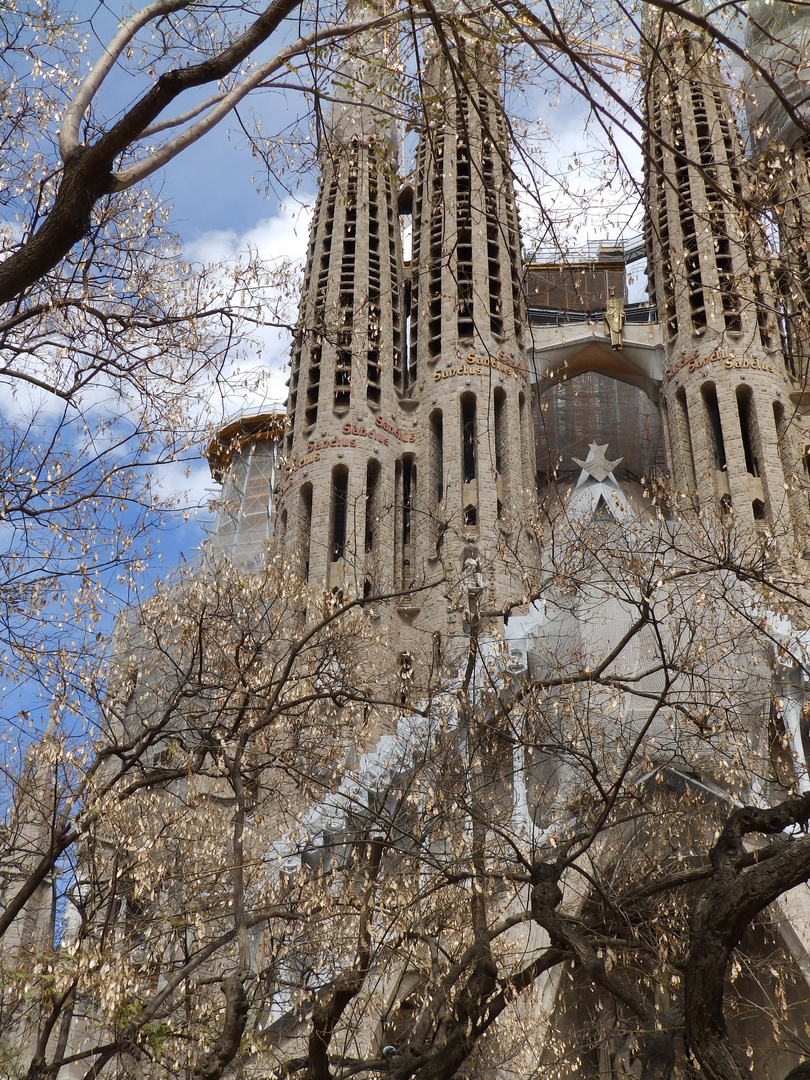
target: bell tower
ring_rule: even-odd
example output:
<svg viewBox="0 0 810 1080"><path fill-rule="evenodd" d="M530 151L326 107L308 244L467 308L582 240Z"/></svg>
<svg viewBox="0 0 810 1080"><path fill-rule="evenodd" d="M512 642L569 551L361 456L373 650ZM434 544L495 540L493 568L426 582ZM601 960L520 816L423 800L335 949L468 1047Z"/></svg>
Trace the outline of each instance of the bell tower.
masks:
<svg viewBox="0 0 810 1080"><path fill-rule="evenodd" d="M422 390L422 412L428 452L423 467L420 500L428 558L440 561L447 579L454 580L474 559L487 584L482 606L496 606L517 595L509 553L517 550L525 507L534 505L533 435L525 337L526 333L519 226L499 82L498 60L483 41L460 32L454 50L436 47L425 68L425 120L418 148L413 219L413 261L410 318L410 354Z"/></svg>
<svg viewBox="0 0 810 1080"><path fill-rule="evenodd" d="M747 165L713 44L685 20L646 9L643 52L647 85L646 230L651 298L658 308L664 341L663 409L673 485L683 506L711 507L734 526L740 540L768 530L786 556L799 544L801 529L784 492L795 463L787 421L790 409L788 375L782 350L761 228L751 208Z"/></svg>
<svg viewBox="0 0 810 1080"><path fill-rule="evenodd" d="M390 589L393 581L393 515L383 493L393 488L397 447L410 438L412 420L399 409L405 385L402 342L404 319L401 279L401 244L397 204L395 131L371 56L381 56L382 41L372 32L360 36L344 57L335 80L320 147L321 177L310 236L303 291L292 357L283 473L276 522L276 539L287 560L312 587L375 593Z"/></svg>
<svg viewBox="0 0 810 1080"><path fill-rule="evenodd" d="M749 4L746 43L753 60L770 75L771 82L762 79L747 86L746 103L752 159L778 231L778 253L772 275L790 395L782 410L782 424L785 430L784 461L793 468L789 492L794 519L801 523L805 536L810 530L808 498L810 491L810 433L806 416L810 401L807 385L810 363L810 258L807 239L810 228L810 137L805 129L810 119L806 86L797 59L810 53L810 17L806 10L790 4L767 4L760 1Z"/></svg>

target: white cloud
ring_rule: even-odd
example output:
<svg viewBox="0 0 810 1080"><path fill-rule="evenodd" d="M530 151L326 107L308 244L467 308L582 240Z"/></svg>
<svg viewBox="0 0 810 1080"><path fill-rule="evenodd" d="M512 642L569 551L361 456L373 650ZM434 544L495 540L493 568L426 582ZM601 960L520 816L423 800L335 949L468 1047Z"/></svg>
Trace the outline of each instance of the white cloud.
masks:
<svg viewBox="0 0 810 1080"><path fill-rule="evenodd" d="M262 219L241 235L232 230L215 230L203 233L198 239L185 245L184 256L191 261L210 263L236 259L247 250L254 250L269 264L284 259L302 259L305 253L312 213L310 208L285 204L277 215Z"/></svg>
<svg viewBox="0 0 810 1080"><path fill-rule="evenodd" d="M525 141L526 156L515 155L516 171L524 186L518 190L524 248L544 259L556 260L562 251L572 260L591 258L602 243L620 240L625 242L640 238L643 230L641 192L643 165L641 149L634 135L632 117L625 117L628 131L613 123L609 136L596 117L592 104L577 93L568 98L530 123ZM647 298L645 265L643 259L628 267L627 281L629 302L643 301Z"/></svg>
<svg viewBox="0 0 810 1080"><path fill-rule="evenodd" d="M234 267L256 256L264 263L270 283L263 288L265 319L274 320L280 307L290 324L295 321L300 293L300 281L312 214L311 209L292 205L282 207L279 214L261 219L241 234L233 230L212 230L184 245L183 256L190 262L215 267L224 292L232 288ZM256 346L229 363L208 398L208 422L211 429L237 414L248 416L283 407L287 394L286 384L290 345L290 331L275 326L259 327L251 334ZM153 480L163 497L176 500L190 508L203 508L192 517L208 519L207 507L212 494L216 496L217 486L211 477L207 463L202 456L197 462L168 462L151 468Z"/></svg>
<svg viewBox="0 0 810 1080"><path fill-rule="evenodd" d="M300 295L300 280L312 215L311 208L286 203L278 214L258 221L241 235L232 230L212 230L184 247L184 256L192 262L223 265L223 286L228 272L239 262L255 256L262 260L268 272L269 283L264 290L263 317L270 323L295 323ZM235 412L263 411L270 405L282 405L286 399L290 342L290 331L284 326L268 325L254 330L255 348L240 360L230 365L215 400L211 401L212 415L222 420Z"/></svg>
<svg viewBox="0 0 810 1080"><path fill-rule="evenodd" d="M610 129L610 137L596 116L594 104L574 92L552 109L544 104L544 110L529 127L526 147L533 166L524 158L516 156L516 170L527 186L520 197L525 248L538 246L549 253L558 243L571 249L585 248L589 243L640 235L642 230L640 192L643 172L641 150L632 133L632 118L624 117L628 131L599 114ZM554 221L553 233L548 227L548 218Z"/></svg>
<svg viewBox="0 0 810 1080"><path fill-rule="evenodd" d="M193 512L202 508L202 516L207 517L207 508L213 492L216 493L216 488L206 461L202 458L191 462L170 462L157 466L150 470L154 481L163 499L171 499L174 504L181 508Z"/></svg>

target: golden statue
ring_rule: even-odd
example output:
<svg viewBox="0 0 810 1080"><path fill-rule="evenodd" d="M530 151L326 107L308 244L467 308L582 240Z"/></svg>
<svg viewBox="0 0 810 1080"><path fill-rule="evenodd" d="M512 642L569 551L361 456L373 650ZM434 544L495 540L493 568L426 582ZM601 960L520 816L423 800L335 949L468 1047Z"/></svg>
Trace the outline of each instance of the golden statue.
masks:
<svg viewBox="0 0 810 1080"><path fill-rule="evenodd" d="M616 295L616 286L610 286L603 322L605 333L610 335L612 350L623 350L622 331L625 321L625 311L622 299Z"/></svg>

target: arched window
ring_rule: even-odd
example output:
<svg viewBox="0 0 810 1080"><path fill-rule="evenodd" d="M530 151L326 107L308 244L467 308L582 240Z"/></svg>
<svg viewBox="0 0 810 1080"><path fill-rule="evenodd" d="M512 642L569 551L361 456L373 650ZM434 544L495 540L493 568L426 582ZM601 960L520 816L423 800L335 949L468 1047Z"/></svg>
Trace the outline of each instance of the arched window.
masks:
<svg viewBox="0 0 810 1080"><path fill-rule="evenodd" d="M476 396L471 393L465 393L460 400L461 409L462 447L462 463L463 479L465 483L471 482L477 478L477 434L476 411Z"/></svg>
<svg viewBox="0 0 810 1080"><path fill-rule="evenodd" d="M337 466L332 470L331 524L331 559L334 563L344 556L346 543L348 487L348 469L344 466Z"/></svg>
<svg viewBox="0 0 810 1080"><path fill-rule="evenodd" d="M687 402L685 389L682 387L677 390L675 397L676 406L675 413L675 433L683 478L688 493L694 492L696 485L696 476Z"/></svg>
<svg viewBox="0 0 810 1080"><path fill-rule="evenodd" d="M736 391L736 398L747 473L757 478L760 474L759 464L755 448L755 441L757 436L752 397L752 389L748 386L739 386Z"/></svg>
<svg viewBox="0 0 810 1080"><path fill-rule="evenodd" d="M508 501L510 479L509 474L509 451L508 428L507 399L505 389L498 387L494 390L493 403L494 450L497 488L497 518L502 519L504 506Z"/></svg>
<svg viewBox="0 0 810 1080"><path fill-rule="evenodd" d="M708 430L716 470L724 470L727 464L721 419L715 384L706 382L701 388L701 396L704 403L708 425Z"/></svg>

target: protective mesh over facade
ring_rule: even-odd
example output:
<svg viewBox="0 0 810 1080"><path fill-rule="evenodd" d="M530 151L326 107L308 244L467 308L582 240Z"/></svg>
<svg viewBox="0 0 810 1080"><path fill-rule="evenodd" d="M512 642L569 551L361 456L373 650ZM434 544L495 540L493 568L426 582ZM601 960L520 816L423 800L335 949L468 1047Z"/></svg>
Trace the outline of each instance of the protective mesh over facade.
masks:
<svg viewBox="0 0 810 1080"><path fill-rule="evenodd" d="M541 490L556 478L560 480L579 476L580 468L573 459L585 459L591 442L608 445L608 457L623 459L613 472L619 481L627 479L635 481L666 472L666 455L659 408L643 390L595 372L589 372L558 384L545 393L535 414L535 441L538 481Z"/></svg>
<svg viewBox="0 0 810 1080"><path fill-rule="evenodd" d="M274 504L279 475L277 460L282 447L285 428L285 413L277 412L234 419L222 429L209 448L208 456L212 474L222 485L212 532L216 550L226 553L234 561L245 564L267 557L274 527Z"/></svg>

